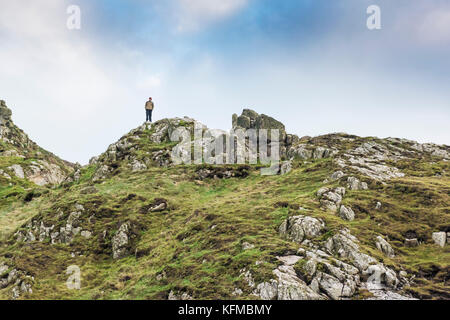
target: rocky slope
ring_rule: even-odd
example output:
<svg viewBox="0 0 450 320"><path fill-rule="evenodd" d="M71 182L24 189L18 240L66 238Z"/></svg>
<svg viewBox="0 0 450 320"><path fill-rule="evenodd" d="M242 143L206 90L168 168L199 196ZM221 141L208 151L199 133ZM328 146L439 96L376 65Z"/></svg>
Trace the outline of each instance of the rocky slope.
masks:
<svg viewBox="0 0 450 320"><path fill-rule="evenodd" d="M8 229L17 227L17 221L21 222L10 215L15 203L20 200L29 201L34 197L38 197L42 194L48 192L48 188L58 185L65 180L73 170L74 165L61 159L40 147L35 143L20 129L12 122L12 113L3 100L0 100L0 204L3 206L0 209L0 224L8 226ZM0 231L0 238L3 236Z"/></svg>
<svg viewBox="0 0 450 320"><path fill-rule="evenodd" d="M268 177L260 174L261 165L179 165L172 162L171 151L183 154L194 145L169 141L175 128L184 127L193 136L195 126L206 132L207 128L190 118L165 119L152 124L144 124L124 136L86 166L77 168L57 187L30 201L15 199L13 215L29 220L16 229L1 230L7 235L0 248L0 297L6 299L46 299L59 298L116 299L363 299L449 299L450 249L450 208L449 147L397 139L363 138L345 134L333 134L317 137L299 137L286 133L284 125L270 117L245 109L241 116L233 115L233 128L279 129L283 174ZM81 288L73 291L66 284L69 266L79 268L81 275ZM217 139L225 132L215 129L212 135Z"/></svg>
<svg viewBox="0 0 450 320"><path fill-rule="evenodd" d="M68 162L64 161L47 151L42 149L27 136L22 130L15 126L11 118L12 113L3 100L0 100L0 151L1 163L0 174L3 179L12 180L12 177L26 180L40 186L60 184L72 169L73 165Z"/></svg>

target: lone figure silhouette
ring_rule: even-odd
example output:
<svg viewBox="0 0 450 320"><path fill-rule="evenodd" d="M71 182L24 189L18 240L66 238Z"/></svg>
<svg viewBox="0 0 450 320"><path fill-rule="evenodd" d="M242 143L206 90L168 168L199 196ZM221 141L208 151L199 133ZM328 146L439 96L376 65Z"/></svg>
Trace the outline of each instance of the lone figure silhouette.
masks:
<svg viewBox="0 0 450 320"><path fill-rule="evenodd" d="M152 97L150 97L148 101L147 101L145 105L146 115L146 122L152 122L152 112L154 108L154 104L152 100Z"/></svg>

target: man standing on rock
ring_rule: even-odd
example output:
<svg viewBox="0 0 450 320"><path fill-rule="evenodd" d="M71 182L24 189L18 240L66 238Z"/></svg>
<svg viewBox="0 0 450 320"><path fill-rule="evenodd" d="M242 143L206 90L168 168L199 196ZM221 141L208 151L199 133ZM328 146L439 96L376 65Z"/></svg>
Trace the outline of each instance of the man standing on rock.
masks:
<svg viewBox="0 0 450 320"><path fill-rule="evenodd" d="M145 105L146 113L146 122L152 122L152 112L154 108L154 104L152 100L152 97L150 97L148 101L147 101Z"/></svg>

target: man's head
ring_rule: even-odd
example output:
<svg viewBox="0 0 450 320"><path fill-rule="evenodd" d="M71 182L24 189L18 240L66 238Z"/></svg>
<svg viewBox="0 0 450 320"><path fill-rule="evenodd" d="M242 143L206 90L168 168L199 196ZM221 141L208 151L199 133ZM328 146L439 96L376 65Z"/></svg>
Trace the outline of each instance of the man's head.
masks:
<svg viewBox="0 0 450 320"><path fill-rule="evenodd" d="M152 97L149 97L149 101L152 101Z"/></svg>

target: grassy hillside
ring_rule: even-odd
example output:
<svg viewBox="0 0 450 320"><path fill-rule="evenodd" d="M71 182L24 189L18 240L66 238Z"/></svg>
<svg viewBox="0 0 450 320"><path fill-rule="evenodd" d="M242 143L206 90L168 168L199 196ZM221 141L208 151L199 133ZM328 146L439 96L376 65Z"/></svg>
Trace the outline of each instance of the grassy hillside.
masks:
<svg viewBox="0 0 450 320"><path fill-rule="evenodd" d="M30 202L33 198L37 198L44 194L48 193L50 188L63 182L69 174L73 172L74 165L57 157L48 151L43 149L30 139L26 133L15 125L12 120L12 113L3 100L0 100L0 227L0 240L4 240L9 234L27 220L33 214L29 212L24 212L16 214L15 208L23 202Z"/></svg>
<svg viewBox="0 0 450 320"><path fill-rule="evenodd" d="M299 248L309 246L305 243L299 244L280 236L278 228L287 217L301 215L322 219L326 226L321 236L309 240L319 247L345 227L360 240L360 249L396 272L407 272L408 284L399 289L402 294L428 299L450 299L450 246L439 247L432 240L432 232L450 231L450 163L430 155L394 161L405 176L379 182L349 167L346 173L368 183L368 190L348 190L342 204L353 208L355 219L350 222L322 208L317 193L320 188L348 187L345 178L333 181L330 176L341 168L335 158L303 159L297 157L292 162L292 171L284 175L261 176L257 166L232 165L228 166L185 165L175 166L161 165L161 155L167 154L174 144L154 136L160 132L157 124L149 128L142 128L130 133L89 165L81 169L77 178L54 189L15 184L16 188L25 188L37 197L14 196L12 202L3 190L0 197L0 232L1 236L0 263L8 266L3 278L13 269L18 270L33 289L20 294L19 299L166 299L170 296L183 296L198 299L255 299L254 290L244 273L250 271L252 281L258 284L273 279L273 270L281 264L277 257L295 255ZM349 143L346 134L313 138L305 144L335 147L341 152L374 140L359 138ZM66 269L73 264L81 269L81 290L68 290ZM388 240L395 252L395 257L388 257L376 248L375 239L379 235ZM360 287L352 297L359 300L373 295ZM13 285L0 289L0 299L10 299ZM404 241L412 235L419 240L420 245L406 248ZM124 229L128 237L125 245L118 240ZM71 231L54 235L69 223ZM233 177L219 178L225 169ZM35 239L27 239L29 230L33 232ZM341 139L338 145L334 142L336 137ZM177 125L189 125L178 120ZM383 205L375 210L378 201ZM204 179L205 170L210 174Z"/></svg>

